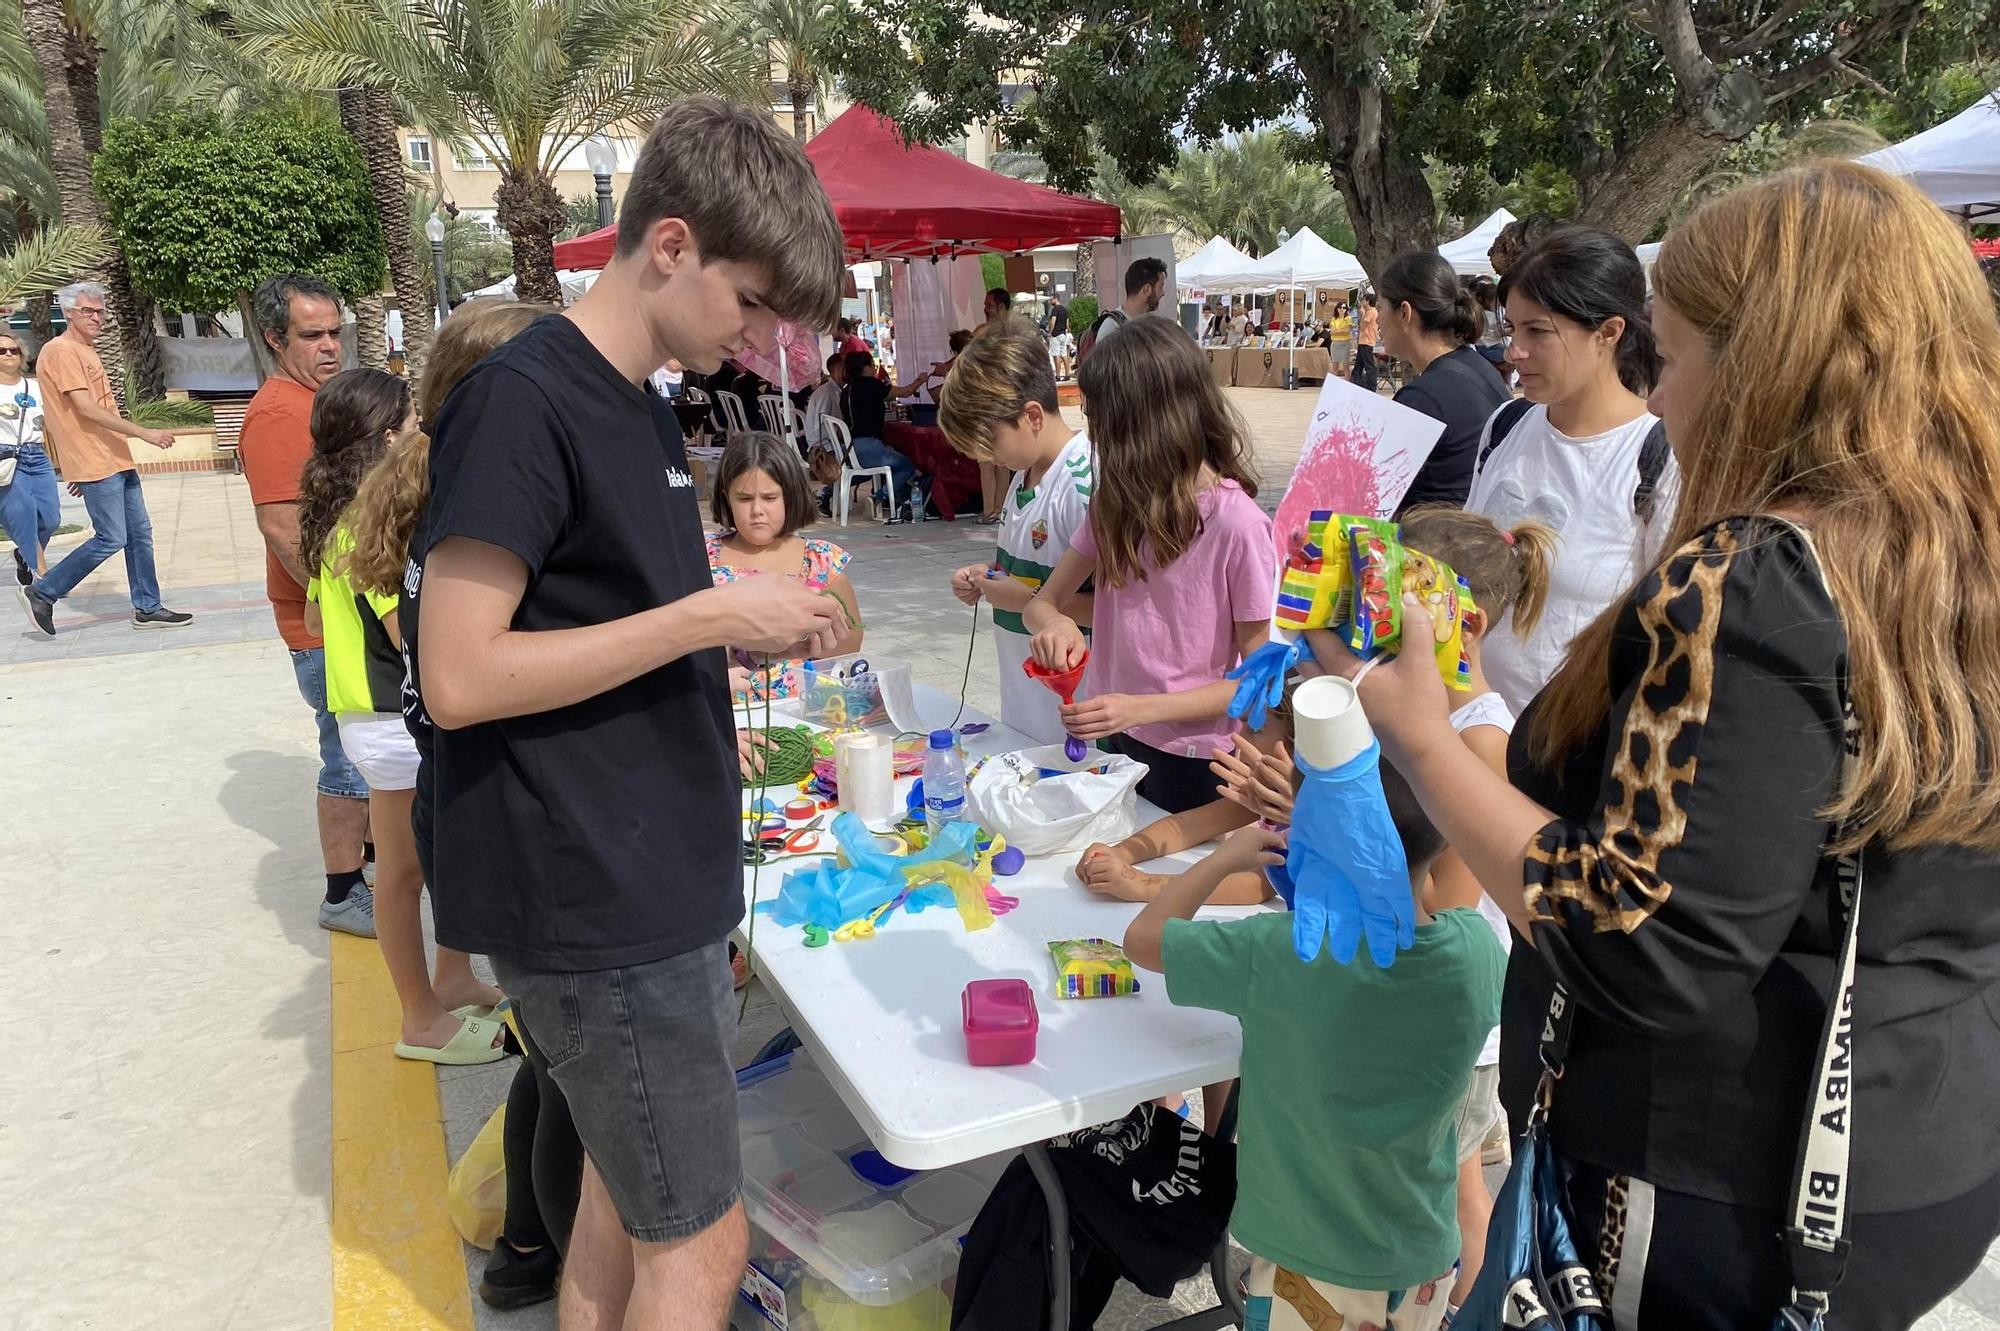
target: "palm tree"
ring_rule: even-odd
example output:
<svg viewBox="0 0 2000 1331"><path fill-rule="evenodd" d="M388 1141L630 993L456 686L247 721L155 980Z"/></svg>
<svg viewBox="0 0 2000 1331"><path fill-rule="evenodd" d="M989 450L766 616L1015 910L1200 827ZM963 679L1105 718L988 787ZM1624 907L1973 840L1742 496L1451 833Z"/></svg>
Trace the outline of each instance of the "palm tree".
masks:
<svg viewBox="0 0 2000 1331"><path fill-rule="evenodd" d="M1294 159L1284 132L1268 130L1243 135L1205 150L1182 149L1175 164L1128 198L1113 198L1127 209L1129 222L1150 229L1164 226L1199 244L1218 234L1247 252L1264 253L1277 246L1279 230L1297 231L1308 226L1333 245L1351 249L1355 240L1340 197L1322 170Z"/></svg>
<svg viewBox="0 0 2000 1331"><path fill-rule="evenodd" d="M808 113L819 109L821 98L832 82L820 58L835 13L831 0L752 0L740 16L748 39L764 45L785 68L785 80L789 95L794 136L801 145L808 140Z"/></svg>
<svg viewBox="0 0 2000 1331"><path fill-rule="evenodd" d="M12 250L0 257L0 302L9 304L32 296L46 296L103 261L112 246L102 230L75 226L53 226L22 236Z"/></svg>
<svg viewBox="0 0 2000 1331"><path fill-rule="evenodd" d="M292 81L314 88L379 87L392 95L397 105L457 150L473 145L496 163L502 180L494 195L498 221L509 237L522 299L559 301L552 246L567 217L552 178L559 164L593 135L616 126L649 122L681 95L704 90L768 100L768 54L730 39L708 0L246 0L235 17L249 50Z"/></svg>

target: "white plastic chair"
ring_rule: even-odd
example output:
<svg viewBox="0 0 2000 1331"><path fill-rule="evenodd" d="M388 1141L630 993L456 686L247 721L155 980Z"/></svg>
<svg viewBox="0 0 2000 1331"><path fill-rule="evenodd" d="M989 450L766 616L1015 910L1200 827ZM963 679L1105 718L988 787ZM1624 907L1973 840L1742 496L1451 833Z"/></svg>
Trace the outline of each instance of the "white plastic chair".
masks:
<svg viewBox="0 0 2000 1331"><path fill-rule="evenodd" d="M896 510L893 473L887 465L871 468L859 466L854 452L850 428L846 422L830 414L822 418L822 427L826 437L832 444L842 469L834 502L836 519L842 527L847 526L853 486L862 481L877 477L889 496L889 511L892 516Z"/></svg>
<svg viewBox="0 0 2000 1331"><path fill-rule="evenodd" d="M722 417L722 432L725 439L749 430L747 415L741 398L734 392L727 390L717 390L713 395L715 403L720 409Z"/></svg>
<svg viewBox="0 0 2000 1331"><path fill-rule="evenodd" d="M803 414L795 404L780 394L759 395L758 402L767 428L793 444L803 457L808 449Z"/></svg>

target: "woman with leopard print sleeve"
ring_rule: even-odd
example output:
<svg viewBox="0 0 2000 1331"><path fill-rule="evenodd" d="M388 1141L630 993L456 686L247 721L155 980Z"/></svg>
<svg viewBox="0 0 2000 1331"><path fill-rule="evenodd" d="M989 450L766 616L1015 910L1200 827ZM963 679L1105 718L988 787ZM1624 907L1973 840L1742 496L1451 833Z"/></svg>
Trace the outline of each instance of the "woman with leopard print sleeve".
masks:
<svg viewBox="0 0 2000 1331"><path fill-rule="evenodd" d="M1666 366L1649 406L1664 419L1683 473L1667 558L1583 634L1515 731L1508 786L1453 740L1438 674L1422 654L1370 671L1360 691L1387 754L1529 945L1513 949L1503 1006L1502 1095L1518 1125L1538 1080L1538 1037L1556 983L1576 1002L1576 1020L1550 1123L1582 1242L1619 1331L1766 1328L1791 1292L1781 1230L1845 919L1829 849L1860 850L1867 893L1857 952L1846 1265L1826 1324L1834 1331L1905 1328L1969 1276L2000 1228L2000 745L2000 325L1961 235L1911 187L1851 163L1819 163L1753 183L1710 203L1669 236L1657 264L1654 320ZM1843 745L1843 696L1853 706L1855 747Z"/></svg>

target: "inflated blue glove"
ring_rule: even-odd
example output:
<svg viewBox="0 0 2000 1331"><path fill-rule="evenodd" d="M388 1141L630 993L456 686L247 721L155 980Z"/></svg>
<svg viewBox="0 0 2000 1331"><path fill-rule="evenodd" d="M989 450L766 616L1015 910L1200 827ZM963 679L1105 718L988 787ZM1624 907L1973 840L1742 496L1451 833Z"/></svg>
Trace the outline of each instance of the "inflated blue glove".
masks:
<svg viewBox="0 0 2000 1331"><path fill-rule="evenodd" d="M1297 759L1303 778L1295 805L1285 872L1294 916L1294 950L1301 960L1314 960L1325 942L1338 963L1351 963L1364 936L1370 956L1379 968L1392 966L1397 950L1413 946L1416 914L1405 851L1386 804L1379 772L1380 744L1375 744L1337 769L1319 769ZM1272 875L1281 895L1288 894Z"/></svg>
<svg viewBox="0 0 2000 1331"><path fill-rule="evenodd" d="M1269 708L1282 700L1286 676L1300 660L1313 660L1306 638L1302 636L1292 642L1276 641L1266 643L1248 656L1225 677L1240 681L1228 709L1228 716L1245 721L1251 730L1261 730L1265 724Z"/></svg>

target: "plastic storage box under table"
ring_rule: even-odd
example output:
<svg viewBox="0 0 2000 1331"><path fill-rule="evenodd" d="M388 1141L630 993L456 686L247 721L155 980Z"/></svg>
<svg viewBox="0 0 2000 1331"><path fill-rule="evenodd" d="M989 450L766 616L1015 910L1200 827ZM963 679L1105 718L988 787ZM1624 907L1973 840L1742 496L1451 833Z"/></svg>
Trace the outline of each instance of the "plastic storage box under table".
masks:
<svg viewBox="0 0 2000 1331"><path fill-rule="evenodd" d="M750 1256L733 1325L752 1331L771 1325L794 1331L944 1331L949 1322L950 1283L957 1271L961 1240L1011 1156L999 1155L940 1170L912 1172L891 1165L870 1147L864 1133L803 1048L753 1066L739 1074L739 1118L745 1206L752 1227Z"/></svg>

